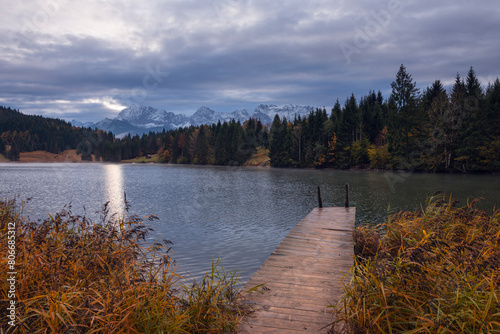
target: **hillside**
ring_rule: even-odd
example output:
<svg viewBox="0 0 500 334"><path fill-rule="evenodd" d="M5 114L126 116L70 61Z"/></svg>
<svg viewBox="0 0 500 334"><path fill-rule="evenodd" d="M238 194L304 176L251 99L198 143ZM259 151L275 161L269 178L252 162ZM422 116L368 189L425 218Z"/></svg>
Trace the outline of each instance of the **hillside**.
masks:
<svg viewBox="0 0 500 334"><path fill-rule="evenodd" d="M10 160L16 161L20 160L22 153L24 160L29 156L33 156L28 160L47 160L41 153L28 155L24 153L39 151L46 152L53 155L58 155L68 150L73 150L76 154L81 156L78 158L73 157L69 160L92 160L92 154L102 155L102 150L100 146L107 140L113 141L113 135L100 130L97 131L86 128L75 127L68 122L58 119L32 115L27 115L9 107L0 107L0 153Z"/></svg>

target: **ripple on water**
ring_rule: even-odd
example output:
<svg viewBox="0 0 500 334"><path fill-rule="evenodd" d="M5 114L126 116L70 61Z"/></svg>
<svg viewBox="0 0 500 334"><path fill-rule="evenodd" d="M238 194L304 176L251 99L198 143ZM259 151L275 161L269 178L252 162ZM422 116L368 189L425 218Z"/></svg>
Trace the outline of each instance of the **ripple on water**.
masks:
<svg viewBox="0 0 500 334"><path fill-rule="evenodd" d="M368 172L212 167L204 167L138 164L134 165L114 164L0 164L0 197L9 198L17 194L23 198L32 197L25 212L34 218L47 218L46 212L53 214L71 201L75 214L84 214L83 207L90 216L108 201L119 201L125 191L131 207L130 213L140 216L155 215L159 217L158 221L146 223L155 229L150 236L154 240L170 239L174 244L172 248L174 258L178 260L179 272L188 273L199 279L210 268L212 259L223 258L222 263L225 268L239 271L243 281L247 281L294 226L317 205L316 186L321 184L324 206L340 206L344 205L345 183L350 183L350 204L357 207L357 223L380 223L385 221L389 205L392 212L399 210L416 210L436 189L455 194L461 202L465 203L468 196L487 198L484 202L487 207L500 207L500 178L495 175L400 174L381 172ZM120 211L119 205L113 207Z"/></svg>

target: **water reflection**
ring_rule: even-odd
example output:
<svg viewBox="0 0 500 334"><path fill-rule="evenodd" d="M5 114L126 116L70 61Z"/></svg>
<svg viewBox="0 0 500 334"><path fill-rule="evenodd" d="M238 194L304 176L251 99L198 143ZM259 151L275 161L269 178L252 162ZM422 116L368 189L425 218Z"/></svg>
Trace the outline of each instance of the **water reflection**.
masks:
<svg viewBox="0 0 500 334"><path fill-rule="evenodd" d="M453 195L463 206L469 198L485 197L481 204L490 209L500 206L500 179L499 175L404 174L404 181L389 185L386 172L252 168L208 167L158 164L4 164L0 164L0 198L14 194L33 198L29 203L30 215L35 218L46 219L46 212L56 212L71 201L73 205L73 213L83 215L83 207L87 208L86 216L91 215L109 200L111 212L124 213L124 191L132 207L129 213L141 217L153 215L160 217L158 221L145 223L154 230L147 237L150 242L165 239L173 241L173 256L178 262L178 271L181 275L187 272L198 279L211 267L212 259L222 257L224 268L238 270L244 283L269 256L291 229L317 205L317 186L321 185L324 206L344 206L346 182L350 184L350 205L356 208L356 224L370 223L375 224L387 222L387 213L402 210L418 210L437 189ZM401 174L395 174L390 180L397 179Z"/></svg>
<svg viewBox="0 0 500 334"><path fill-rule="evenodd" d="M122 215L124 212L124 189L123 182L122 165L109 165L104 165L105 175L105 182L108 200L109 202L109 210L110 214L115 214Z"/></svg>

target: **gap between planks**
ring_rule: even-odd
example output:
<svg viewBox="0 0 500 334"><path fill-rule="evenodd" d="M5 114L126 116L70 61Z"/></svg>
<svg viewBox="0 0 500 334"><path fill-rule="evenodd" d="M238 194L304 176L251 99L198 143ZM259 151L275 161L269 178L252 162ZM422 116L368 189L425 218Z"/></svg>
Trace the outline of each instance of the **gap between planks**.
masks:
<svg viewBox="0 0 500 334"><path fill-rule="evenodd" d="M244 318L239 328L239 333L303 333L308 332L327 333L333 320L333 313L327 307L337 303L343 292L342 285L348 278L354 252L352 234L354 230L355 208L315 208L291 230L287 236L245 285L240 296L242 303L251 307L255 311ZM260 285L266 286L260 291L249 292L249 290Z"/></svg>

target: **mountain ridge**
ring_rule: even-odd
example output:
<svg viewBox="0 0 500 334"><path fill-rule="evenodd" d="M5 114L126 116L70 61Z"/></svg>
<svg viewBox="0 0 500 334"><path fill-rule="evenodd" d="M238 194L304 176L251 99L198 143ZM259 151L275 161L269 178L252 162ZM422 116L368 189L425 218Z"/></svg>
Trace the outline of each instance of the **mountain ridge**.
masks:
<svg viewBox="0 0 500 334"><path fill-rule="evenodd" d="M122 138L128 134L135 135L145 133L152 131L156 132L192 126L199 126L203 124L210 125L219 122L229 122L233 119L242 123L251 118L258 119L264 124L271 123L275 116L278 115L282 118L292 119L297 116L307 117L310 112L314 111L315 107L294 104L290 104L279 107L273 104L259 104L251 115L246 109L239 109L230 113L218 112L206 106L200 107L191 117L181 113L178 114L149 106L134 105L124 109L114 119L106 118L96 123L89 122L83 123L72 119L71 124L75 126L96 128L113 132L117 138Z"/></svg>

